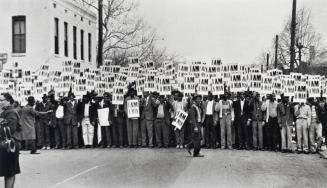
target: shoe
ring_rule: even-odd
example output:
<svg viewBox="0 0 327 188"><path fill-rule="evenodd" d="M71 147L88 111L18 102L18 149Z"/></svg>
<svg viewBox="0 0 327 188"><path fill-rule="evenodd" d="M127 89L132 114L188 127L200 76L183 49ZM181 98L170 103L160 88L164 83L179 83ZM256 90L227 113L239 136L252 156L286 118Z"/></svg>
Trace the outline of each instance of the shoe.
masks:
<svg viewBox="0 0 327 188"><path fill-rule="evenodd" d="M192 157L204 157L204 155L198 154L199 155L195 155Z"/></svg>
<svg viewBox="0 0 327 188"><path fill-rule="evenodd" d="M222 146L221 149L226 149L226 147Z"/></svg>
<svg viewBox="0 0 327 188"><path fill-rule="evenodd" d="M45 146L40 149L45 150L46 150L47 146L46 148Z"/></svg>
<svg viewBox="0 0 327 188"><path fill-rule="evenodd" d="M31 153L29 154L41 154L36 151L38 150L33 150L29 152Z"/></svg>
<svg viewBox="0 0 327 188"><path fill-rule="evenodd" d="M177 144L176 149L179 149L179 145L178 146Z"/></svg>
<svg viewBox="0 0 327 188"><path fill-rule="evenodd" d="M190 155L191 157L193 155L190 148L188 147L186 147L187 151Z"/></svg>
<svg viewBox="0 0 327 188"><path fill-rule="evenodd" d="M47 145L46 150L50 150L50 147L48 146Z"/></svg>

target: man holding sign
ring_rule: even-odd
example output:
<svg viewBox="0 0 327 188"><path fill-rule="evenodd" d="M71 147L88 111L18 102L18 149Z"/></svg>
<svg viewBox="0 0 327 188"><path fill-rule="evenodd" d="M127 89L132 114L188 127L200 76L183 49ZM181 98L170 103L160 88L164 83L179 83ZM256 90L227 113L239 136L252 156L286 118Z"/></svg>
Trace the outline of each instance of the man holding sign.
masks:
<svg viewBox="0 0 327 188"><path fill-rule="evenodd" d="M176 119L178 111L186 112L187 106L187 105L183 100L182 102L183 94L180 92L178 92L177 100L172 103L174 115L172 116ZM176 129L175 127L176 144L177 144L176 148L183 148L184 146L184 125L183 127L184 121L182 125L178 127L175 125Z"/></svg>
<svg viewBox="0 0 327 188"><path fill-rule="evenodd" d="M139 99L136 95L135 97L136 92L132 87L129 91L129 96L125 99L124 106L125 114L127 114L127 131L128 141L129 147L134 148L132 147L137 147L137 137L139 126L139 114L137 117L137 112L136 112L139 107L138 103Z"/></svg>

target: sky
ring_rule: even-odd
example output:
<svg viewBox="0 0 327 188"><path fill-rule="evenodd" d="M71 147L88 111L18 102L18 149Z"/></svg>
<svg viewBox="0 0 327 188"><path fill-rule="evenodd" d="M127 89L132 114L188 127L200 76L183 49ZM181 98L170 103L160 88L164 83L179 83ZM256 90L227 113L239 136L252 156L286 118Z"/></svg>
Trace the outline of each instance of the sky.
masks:
<svg viewBox="0 0 327 188"><path fill-rule="evenodd" d="M287 19L291 15L292 5L292 0L139 0L138 14L146 20L157 32L159 41L158 46L166 47L169 53L177 54L187 61L198 61L196 60L209 61L212 59L222 59L223 63L231 63L250 64L255 62L260 54L270 47L271 47L274 36L282 31L284 25ZM314 28L322 35L324 43L327 47L327 0L297 0L297 8L304 6L311 9Z"/></svg>

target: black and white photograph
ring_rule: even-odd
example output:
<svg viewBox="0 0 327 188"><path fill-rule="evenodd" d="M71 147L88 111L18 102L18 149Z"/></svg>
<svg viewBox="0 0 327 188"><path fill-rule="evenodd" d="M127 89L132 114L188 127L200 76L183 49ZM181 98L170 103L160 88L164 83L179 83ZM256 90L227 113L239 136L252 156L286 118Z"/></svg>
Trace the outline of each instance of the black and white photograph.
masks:
<svg viewBox="0 0 327 188"><path fill-rule="evenodd" d="M325 188L327 184L327 0L0 0L0 188L234 188Z"/></svg>

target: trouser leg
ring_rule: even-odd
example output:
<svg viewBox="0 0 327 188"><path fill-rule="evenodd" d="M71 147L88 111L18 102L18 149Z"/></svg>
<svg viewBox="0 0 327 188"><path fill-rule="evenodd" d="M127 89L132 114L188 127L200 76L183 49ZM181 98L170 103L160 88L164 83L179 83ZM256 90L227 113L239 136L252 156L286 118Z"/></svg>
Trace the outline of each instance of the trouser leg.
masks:
<svg viewBox="0 0 327 188"><path fill-rule="evenodd" d="M313 151L314 152L316 148L315 147L315 123L311 123L311 125L309 127L309 145L310 151Z"/></svg>
<svg viewBox="0 0 327 188"><path fill-rule="evenodd" d="M118 138L119 142L119 145L122 146L123 146L123 139L124 135L123 137L124 134L123 129L124 131L123 126L123 118L119 117L118 118L118 134L119 140Z"/></svg>
<svg viewBox="0 0 327 188"><path fill-rule="evenodd" d="M232 143L231 128L231 115L228 115L226 116L225 129L226 127L225 131L226 129L227 147L230 149L232 149Z"/></svg>
<svg viewBox="0 0 327 188"><path fill-rule="evenodd" d="M136 119L134 120L133 121L133 130L132 128L133 133L131 134L133 134L132 139L133 137L133 141L132 144L135 146L137 146L138 133L139 127L139 121L140 120Z"/></svg>
<svg viewBox="0 0 327 188"><path fill-rule="evenodd" d="M287 133L286 134L286 139L287 143L286 146L287 148L285 149L292 150L293 150L292 141L292 131L291 133L292 127L291 126L287 126L286 129Z"/></svg>
<svg viewBox="0 0 327 188"><path fill-rule="evenodd" d="M67 141L67 145L68 147L72 147L72 126L70 125L66 125L66 129Z"/></svg>
<svg viewBox="0 0 327 188"><path fill-rule="evenodd" d="M46 146L44 144L44 138L43 136L44 128L41 121L37 121L37 145L40 147Z"/></svg>
<svg viewBox="0 0 327 188"><path fill-rule="evenodd" d="M147 120L146 119L142 119L141 122L141 132L142 142L142 146L146 146L147 145L147 141L146 126L146 122Z"/></svg>
<svg viewBox="0 0 327 188"><path fill-rule="evenodd" d="M320 151L323 142L322 135L322 124L320 123L316 125L316 129L317 141L317 149L319 149Z"/></svg>
<svg viewBox="0 0 327 188"><path fill-rule="evenodd" d="M225 137L226 133L225 134L226 126L226 116L223 116L220 120L220 134L221 142L220 140L221 144L221 148L224 148L226 144L225 145L226 139Z"/></svg>
<svg viewBox="0 0 327 188"><path fill-rule="evenodd" d="M76 126L72 126L73 140L73 146L76 147L78 146L78 127L75 125Z"/></svg>
<svg viewBox="0 0 327 188"><path fill-rule="evenodd" d="M298 151L303 151L302 148L302 131L303 133L302 129L303 129L302 123L303 125L303 120L299 119L296 121L296 126L297 142L297 147Z"/></svg>
<svg viewBox="0 0 327 188"><path fill-rule="evenodd" d="M156 140L157 146L161 147L162 145L162 132L163 124L162 126L163 120L161 119L156 119L155 122L155 130Z"/></svg>
<svg viewBox="0 0 327 188"><path fill-rule="evenodd" d="M177 146L181 145L180 134L181 130L177 129L176 128L175 133L176 144Z"/></svg>
<svg viewBox="0 0 327 188"><path fill-rule="evenodd" d="M283 125L281 129L281 138L282 144L281 148L282 150L286 150L287 148L286 144L287 146L287 125Z"/></svg>
<svg viewBox="0 0 327 188"><path fill-rule="evenodd" d="M258 137L259 149L262 149L263 147L263 127L262 122L259 122L258 120L258 133L257 131Z"/></svg>
<svg viewBox="0 0 327 188"><path fill-rule="evenodd" d="M253 121L252 124L252 135L253 147L256 148L258 147L258 141L257 143L258 133L258 123L260 122L256 121Z"/></svg>
<svg viewBox="0 0 327 188"><path fill-rule="evenodd" d="M201 137L199 133L195 133L194 136L193 140L194 148L193 155L195 156L199 155L201 148Z"/></svg>
<svg viewBox="0 0 327 188"><path fill-rule="evenodd" d="M127 119L127 129L128 143L130 146L133 144L133 127L132 129L133 124L133 120L131 119Z"/></svg>
<svg viewBox="0 0 327 188"><path fill-rule="evenodd" d="M303 123L302 133L303 141L303 149L305 152L309 151L308 142L308 136L309 132L308 129L308 125L307 120L304 120Z"/></svg>
<svg viewBox="0 0 327 188"><path fill-rule="evenodd" d="M168 147L169 143L169 125L166 124L165 120L163 120L162 134L163 138L163 143L165 147Z"/></svg>
<svg viewBox="0 0 327 188"><path fill-rule="evenodd" d="M153 138L153 120L146 120L146 127L149 140L149 147L153 147L154 142L152 141L154 141Z"/></svg>
<svg viewBox="0 0 327 188"><path fill-rule="evenodd" d="M119 146L118 137L118 131L119 133L118 128L118 124L117 117L114 117L113 122L111 126L112 126L112 131L113 145L118 146Z"/></svg>
<svg viewBox="0 0 327 188"><path fill-rule="evenodd" d="M111 139L112 135L111 137L112 133L111 130L111 126L105 126L106 138L106 140L107 146L111 146L112 144L112 137Z"/></svg>

